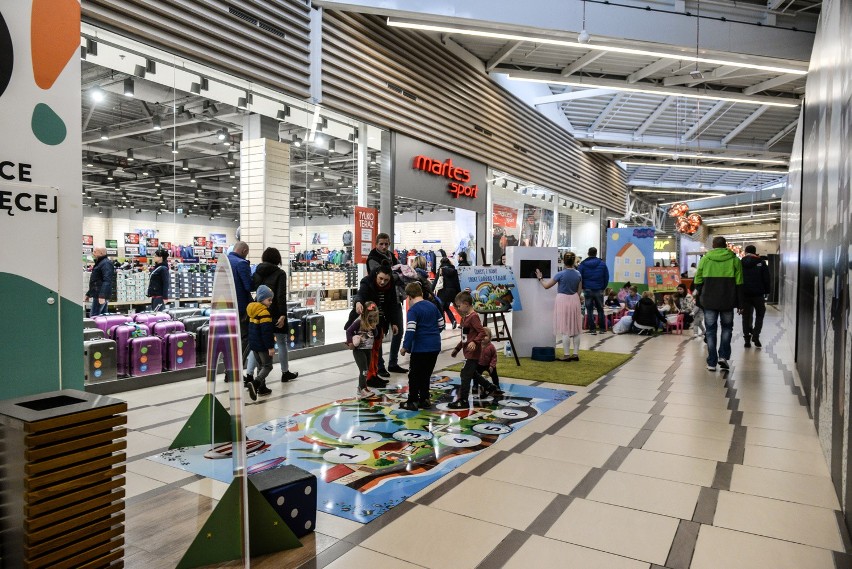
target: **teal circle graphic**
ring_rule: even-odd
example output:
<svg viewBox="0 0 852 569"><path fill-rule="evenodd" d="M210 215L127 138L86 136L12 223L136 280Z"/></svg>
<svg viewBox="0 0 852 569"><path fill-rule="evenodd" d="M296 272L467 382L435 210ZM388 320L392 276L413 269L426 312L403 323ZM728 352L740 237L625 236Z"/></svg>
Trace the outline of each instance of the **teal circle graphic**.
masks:
<svg viewBox="0 0 852 569"><path fill-rule="evenodd" d="M60 144L65 140L67 133L67 129L63 120L47 105L43 103L39 103L34 108L32 117L31 126L33 132L38 140L44 144L54 146Z"/></svg>

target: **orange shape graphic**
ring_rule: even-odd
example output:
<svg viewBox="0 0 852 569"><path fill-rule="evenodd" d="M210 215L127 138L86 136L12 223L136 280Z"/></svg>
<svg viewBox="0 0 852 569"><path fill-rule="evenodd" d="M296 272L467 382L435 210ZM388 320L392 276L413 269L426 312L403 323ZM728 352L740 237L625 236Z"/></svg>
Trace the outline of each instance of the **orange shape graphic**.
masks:
<svg viewBox="0 0 852 569"><path fill-rule="evenodd" d="M71 58L78 53L80 45L80 5L78 0L32 0L31 44L33 73L36 84L43 90L50 89Z"/></svg>

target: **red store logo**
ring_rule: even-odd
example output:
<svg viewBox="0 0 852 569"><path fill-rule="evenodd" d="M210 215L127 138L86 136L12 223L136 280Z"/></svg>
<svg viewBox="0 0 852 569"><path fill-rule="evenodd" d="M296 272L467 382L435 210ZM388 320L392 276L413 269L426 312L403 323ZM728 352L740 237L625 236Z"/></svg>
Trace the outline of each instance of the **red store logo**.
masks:
<svg viewBox="0 0 852 569"><path fill-rule="evenodd" d="M479 189L477 183L470 186L464 185L471 180L470 170L455 166L450 158L443 162L422 155L414 156L413 163L413 168L430 174L447 178L450 180L448 192L452 194L454 198L464 197L477 198Z"/></svg>

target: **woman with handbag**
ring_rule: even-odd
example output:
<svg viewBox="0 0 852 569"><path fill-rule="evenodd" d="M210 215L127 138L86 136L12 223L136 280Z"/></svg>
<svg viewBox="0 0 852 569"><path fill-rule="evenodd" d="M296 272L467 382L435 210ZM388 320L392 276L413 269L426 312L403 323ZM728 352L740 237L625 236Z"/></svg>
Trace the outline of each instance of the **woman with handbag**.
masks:
<svg viewBox="0 0 852 569"><path fill-rule="evenodd" d="M454 315L450 308L450 303L454 303L456 295L460 292L460 284L457 270L447 257L442 257L439 268L436 273L437 277L433 287L434 293L438 297L442 304L448 321L452 324L453 330L458 326Z"/></svg>

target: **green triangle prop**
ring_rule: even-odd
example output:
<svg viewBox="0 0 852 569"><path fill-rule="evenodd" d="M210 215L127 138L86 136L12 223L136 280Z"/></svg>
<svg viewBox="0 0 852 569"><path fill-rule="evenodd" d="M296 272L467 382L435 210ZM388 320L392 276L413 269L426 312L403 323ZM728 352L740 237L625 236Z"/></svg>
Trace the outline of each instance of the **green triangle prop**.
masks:
<svg viewBox="0 0 852 569"><path fill-rule="evenodd" d="M212 394L206 394L189 418L182 429L169 448L170 449L185 447L228 442L232 441L231 430L231 415ZM213 428L212 433L213 441L211 439L211 424Z"/></svg>
<svg viewBox="0 0 852 569"><path fill-rule="evenodd" d="M240 512L240 478L235 478L205 523L178 565L176 569L190 569L242 558L242 539L239 526ZM250 547L251 555L256 556L301 547L301 543L286 524L249 479L248 492Z"/></svg>

